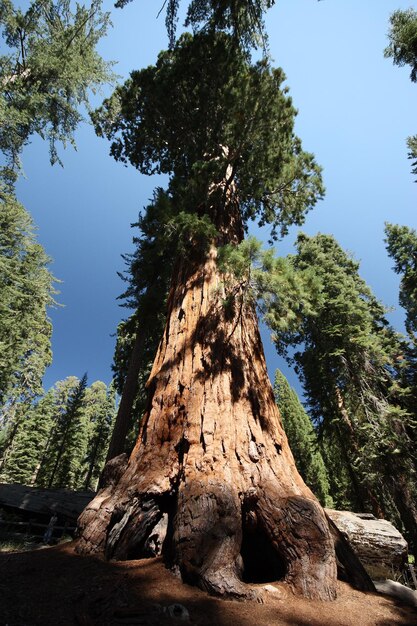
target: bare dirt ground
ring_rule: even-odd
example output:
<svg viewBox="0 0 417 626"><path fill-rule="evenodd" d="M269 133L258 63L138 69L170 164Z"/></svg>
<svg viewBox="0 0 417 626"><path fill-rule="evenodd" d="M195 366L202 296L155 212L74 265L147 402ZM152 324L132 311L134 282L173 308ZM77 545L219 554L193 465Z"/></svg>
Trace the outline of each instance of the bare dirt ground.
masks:
<svg viewBox="0 0 417 626"><path fill-rule="evenodd" d="M187 624L200 626L417 626L417 611L382 595L355 591L345 583L340 583L339 598L330 604L296 598L280 583L275 584L276 592L267 592L264 604L226 601L211 597L199 590L183 584L165 568L160 558L125 562L106 562L98 558L77 556L74 551L74 544L65 544L37 551L0 554L0 626L111 626L126 625L157 626ZM167 609L178 603L187 609L190 618L186 621L170 615Z"/></svg>

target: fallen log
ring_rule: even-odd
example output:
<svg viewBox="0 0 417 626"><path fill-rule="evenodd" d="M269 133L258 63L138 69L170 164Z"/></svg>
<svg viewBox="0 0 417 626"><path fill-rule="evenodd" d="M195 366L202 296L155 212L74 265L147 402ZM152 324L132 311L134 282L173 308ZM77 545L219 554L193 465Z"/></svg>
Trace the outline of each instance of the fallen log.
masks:
<svg viewBox="0 0 417 626"><path fill-rule="evenodd" d="M2 483L0 486L0 507L41 515L48 517L55 512L60 516L71 522L75 522L82 511L95 495L93 492L74 492L64 489L48 489L36 488L18 484L6 484Z"/></svg>
<svg viewBox="0 0 417 626"><path fill-rule="evenodd" d="M372 514L364 514L326 509L326 513L350 543L358 557L370 576L375 579L383 579L392 577L394 573L402 569L407 558L408 545L401 533L387 520L375 518Z"/></svg>

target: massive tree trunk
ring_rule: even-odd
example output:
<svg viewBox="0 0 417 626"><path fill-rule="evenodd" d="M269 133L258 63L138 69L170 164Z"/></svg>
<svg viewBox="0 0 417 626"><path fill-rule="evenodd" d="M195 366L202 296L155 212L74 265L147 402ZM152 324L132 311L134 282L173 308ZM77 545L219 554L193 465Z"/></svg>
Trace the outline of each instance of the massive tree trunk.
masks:
<svg viewBox="0 0 417 626"><path fill-rule="evenodd" d="M268 376L254 307L240 294L235 294L234 303L225 305L224 285L216 261L216 249L213 245L208 254L196 251L178 264L169 299L167 322L148 383L149 398L138 439L127 466L115 480L102 489L80 517L78 550L82 553L104 552L108 558L127 559L156 554L155 544L163 541L162 551L168 563L179 571L183 579L215 594L238 598L257 597L258 592L250 583L283 579L297 592L307 597L328 600L336 597L336 563L334 543L324 511L298 474L281 422ZM215 215L214 220L224 239L237 242L242 236L238 213L229 211L227 228L223 229Z"/></svg>

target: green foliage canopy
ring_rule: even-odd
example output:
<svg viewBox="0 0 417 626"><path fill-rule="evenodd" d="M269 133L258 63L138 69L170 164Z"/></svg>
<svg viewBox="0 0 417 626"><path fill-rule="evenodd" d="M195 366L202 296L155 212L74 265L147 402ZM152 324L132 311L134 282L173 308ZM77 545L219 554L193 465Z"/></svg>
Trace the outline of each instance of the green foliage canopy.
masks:
<svg viewBox="0 0 417 626"><path fill-rule="evenodd" d="M296 242L297 254L289 258L296 272L314 271L316 288L319 292L312 309L299 310L298 323L292 332L286 334L284 344L277 344L286 354L287 345L302 346L302 350L295 353L293 358L303 379L314 417L323 416L323 398L328 396L328 385L344 390L354 385L357 391L357 399L369 407L381 397L385 397L391 382L390 368L401 348L398 338L385 320L385 310L358 274L359 264L339 246L332 236L320 234L313 238L300 233ZM330 409L330 416L336 410L335 406ZM323 388L319 393L318 384Z"/></svg>
<svg viewBox="0 0 417 626"><path fill-rule="evenodd" d="M413 82L417 82L417 10L410 8L406 10L398 10L393 13L390 18L390 30L388 34L389 43L384 52L385 57L393 59L393 63L399 66L409 65L411 69L410 77Z"/></svg>
<svg viewBox="0 0 417 626"><path fill-rule="evenodd" d="M400 372L406 342L387 324L384 309L358 274L359 264L337 244L333 237L320 234L312 238L302 234L297 239L297 254L289 257L295 271L314 271L320 287L320 296L312 313L298 308L298 322L277 345L280 350L296 367L302 381L311 414L316 423L320 424L322 434L337 447L337 455L344 463L357 491L356 506L369 507L377 513L383 511L404 523L411 540L417 542L417 518L414 514L413 500L415 496L414 479L416 469L413 452L416 432L416 423L407 406L409 390L403 387ZM395 484L391 481L394 475L398 478ZM279 338L280 330L273 328Z"/></svg>
<svg viewBox="0 0 417 626"><path fill-rule="evenodd" d="M386 223L385 230L387 249L389 256L394 260L394 269L397 274L401 275L399 301L406 313L406 328L408 332L417 335L417 231L406 226L402 226Z"/></svg>
<svg viewBox="0 0 417 626"><path fill-rule="evenodd" d="M384 51L385 57L393 59L393 63L401 67L407 65L411 67L410 78L412 82L417 82L417 11L412 8L405 10L398 10L393 13L390 18L389 44ZM412 160L412 173L417 175L417 135L408 137L407 142L409 151L408 155L410 160Z"/></svg>
<svg viewBox="0 0 417 626"><path fill-rule="evenodd" d="M275 0L190 0L186 16L185 27L192 27L194 31L199 30L207 31L217 29L231 33L236 41L247 48L260 43L265 43L265 32L263 18L264 12L275 4ZM171 47L174 45L180 0L164 0L161 10L166 6L166 24ZM117 0L115 6L121 8L132 0Z"/></svg>
<svg viewBox="0 0 417 626"><path fill-rule="evenodd" d="M53 277L47 267L50 261L42 247L36 240L32 220L22 205L10 193L2 192L0 187L0 405L13 398L31 398L41 391L41 383L45 368L51 363L50 338L52 331L46 308L53 303Z"/></svg>
<svg viewBox="0 0 417 626"><path fill-rule="evenodd" d="M318 444L318 440L311 421L296 393L280 370L276 370L275 376L274 389L275 396L282 420L297 467L306 483L324 506L332 506L333 501L330 495L330 488L326 468Z"/></svg>
<svg viewBox="0 0 417 626"><path fill-rule="evenodd" d="M51 162L58 162L57 143L74 143L74 130L82 118L80 105L88 106L89 92L110 79L111 75L109 65L104 62L96 50L97 41L105 34L109 24L109 16L101 10L102 0L92 0L90 7L77 4L73 12L71 0L31 0L26 12L10 0L0 0L0 25L4 46L0 61L0 149L6 160L1 169L1 176L9 184L13 184L20 169L20 157L22 150L33 134L38 134L49 141Z"/></svg>
<svg viewBox="0 0 417 626"><path fill-rule="evenodd" d="M271 224L272 237L286 232L290 223L302 224L306 211L312 208L323 192L320 171L312 155L303 151L300 140L293 133L295 110L283 84L284 78L283 70L270 68L265 60L251 65L245 52L233 45L232 39L224 33L199 33L193 37L188 34L183 35L172 50L161 52L156 65L132 73L130 79L115 91L93 115L97 133L112 140L111 153L116 160L132 164L144 174L167 173L175 177L170 186L175 203L187 212L210 213L205 199L210 198L209 204L221 204L226 190L236 184L243 220L257 219L260 225Z"/></svg>

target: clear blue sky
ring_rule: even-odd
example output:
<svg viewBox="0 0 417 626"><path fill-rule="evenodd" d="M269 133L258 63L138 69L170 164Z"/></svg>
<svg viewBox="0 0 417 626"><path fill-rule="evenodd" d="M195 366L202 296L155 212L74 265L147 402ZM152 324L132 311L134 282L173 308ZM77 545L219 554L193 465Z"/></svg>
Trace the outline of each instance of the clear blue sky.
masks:
<svg viewBox="0 0 417 626"><path fill-rule="evenodd" d="M279 0L267 17L271 53L276 63L284 68L295 105L299 111L296 129L306 149L313 152L324 169L327 196L307 217L303 230L312 235L318 232L330 233L361 262L361 274L381 300L389 307L397 307L398 283L383 243L384 222L389 221L417 228L416 206L417 186L411 176L405 141L407 136L417 133L417 85L410 82L408 68L399 68L383 57L389 16L396 9L417 5L399 0ZM77 134L77 153L71 148L61 152L65 168L49 166L47 146L37 139L24 151L23 160L26 178L18 184L18 196L37 222L40 240L53 260L52 271L61 281L57 298L63 307L52 310L54 360L45 377L45 387L69 375L81 376L87 370L90 383L97 379L110 382L115 330L118 322L128 311L119 307L116 298L123 290L123 284L115 273L124 269L121 254L132 250L130 225L151 196L157 180L144 177L130 167L126 168L109 158L107 141L95 137L92 127L85 123ZM125 79L130 71L153 63L159 51L167 45L163 16L156 18L161 0L134 0L122 10L114 9L111 2L106 2L114 27L99 48L106 59L118 61L115 70ZM270 373L280 364L265 332L264 342ZM280 254L291 252L297 228L277 247ZM390 316L397 328L401 328L402 316L398 310Z"/></svg>

